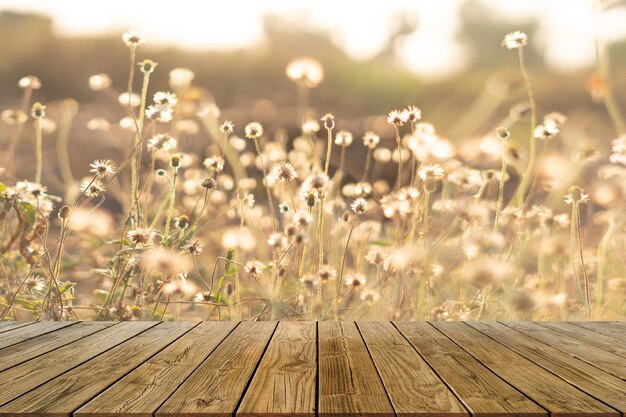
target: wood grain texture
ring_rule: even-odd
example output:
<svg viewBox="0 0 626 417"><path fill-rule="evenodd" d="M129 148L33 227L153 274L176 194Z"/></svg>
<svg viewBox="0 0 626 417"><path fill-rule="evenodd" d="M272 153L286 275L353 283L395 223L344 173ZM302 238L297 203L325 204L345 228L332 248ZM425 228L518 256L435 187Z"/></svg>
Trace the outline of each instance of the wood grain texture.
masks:
<svg viewBox="0 0 626 417"><path fill-rule="evenodd" d="M552 322L539 322L539 324L550 329L563 333L590 345L598 347L607 351L626 358L626 343L622 340L610 336L599 334L588 329L582 328L572 323L562 322L550 323Z"/></svg>
<svg viewBox="0 0 626 417"><path fill-rule="evenodd" d="M280 322L260 363L237 411L237 416L248 417L256 415L271 416L290 416L294 415L311 417L315 417L316 393L316 374L317 370L316 351L317 325L313 322Z"/></svg>
<svg viewBox="0 0 626 417"><path fill-rule="evenodd" d="M223 416L234 417L272 416L341 417L410 417L626 417L626 358L615 353L624 348L624 322L578 322L556 323L513 322L202 322L151 322L1 323L0 342L11 345L0 349L0 416L64 417L180 417Z"/></svg>
<svg viewBox="0 0 626 417"><path fill-rule="evenodd" d="M27 415L33 417L71 417L72 412L104 390L113 383L194 327L198 323L180 322L165 322L157 325L113 348L91 360L30 391L0 408L0 416L14 416L18 414ZM115 327L120 330L128 323L123 323Z"/></svg>
<svg viewBox="0 0 626 417"><path fill-rule="evenodd" d="M378 372L395 411L398 416L414 417L426 414L430 416L470 416L456 397L403 336L398 331L390 322L365 322L357 324Z"/></svg>
<svg viewBox="0 0 626 417"><path fill-rule="evenodd" d="M626 367L622 357L606 351L600 348L586 344L579 340L562 333L550 330L545 327L533 322L504 322L504 324L529 336L535 339L550 345L557 349L594 366L621 379L626 380Z"/></svg>
<svg viewBox="0 0 626 417"><path fill-rule="evenodd" d="M19 328L9 332L0 334L0 353L4 347L5 348L54 331L69 326L75 325L78 322L39 322L31 325Z"/></svg>
<svg viewBox="0 0 626 417"><path fill-rule="evenodd" d="M155 416L232 416L252 376L277 325L277 322L242 322L237 327L191 375L179 388L156 412Z"/></svg>
<svg viewBox="0 0 626 417"><path fill-rule="evenodd" d="M1 350L0 353L0 372L63 346L67 345L77 340L116 324L112 322L81 322L71 326L58 330Z"/></svg>
<svg viewBox="0 0 626 417"><path fill-rule="evenodd" d="M159 323L153 322L132 322L118 328L119 324L113 326L63 347L11 368L0 373L0 405L4 404L48 381L78 366L92 358L110 349L141 332Z"/></svg>
<svg viewBox="0 0 626 417"><path fill-rule="evenodd" d="M547 345L496 322L471 322L467 324L478 330L542 367L622 413L626 412L626 382L619 379Z"/></svg>
<svg viewBox="0 0 626 417"><path fill-rule="evenodd" d="M204 322L194 328L105 391L73 413L74 417L105 417L123 415L131 415L135 417L151 417L158 408L208 356L236 326L236 322Z"/></svg>
<svg viewBox="0 0 626 417"><path fill-rule="evenodd" d="M474 416L504 417L508 416L523 417L532 417L547 416L547 412L499 377L443 334L426 322L396 322L395 325L429 364L441 377Z"/></svg>
<svg viewBox="0 0 626 417"><path fill-rule="evenodd" d="M34 324L36 322L20 321L0 321L0 334L16 329Z"/></svg>
<svg viewBox="0 0 626 417"><path fill-rule="evenodd" d="M368 352L361 336L354 322L332 322L326 321L318 323L318 367L319 388L318 395L318 415L328 417L365 416L387 416L391 417L395 415L394 411L375 366Z"/></svg>
<svg viewBox="0 0 626 417"><path fill-rule="evenodd" d="M612 337L621 341L621 343L626 343L626 328L620 328L617 322L570 322L576 325L601 334Z"/></svg>
<svg viewBox="0 0 626 417"><path fill-rule="evenodd" d="M617 417L621 414L525 358L502 345L462 322L432 322L434 326L482 363L500 376L517 389L536 402L553 416L594 414L600 416L612 416Z"/></svg>

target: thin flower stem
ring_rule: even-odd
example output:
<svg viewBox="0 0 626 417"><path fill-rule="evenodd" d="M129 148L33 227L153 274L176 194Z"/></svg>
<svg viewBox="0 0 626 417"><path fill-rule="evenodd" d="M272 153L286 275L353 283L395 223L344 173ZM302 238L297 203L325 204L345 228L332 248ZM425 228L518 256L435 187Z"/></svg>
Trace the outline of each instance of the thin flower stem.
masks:
<svg viewBox="0 0 626 417"><path fill-rule="evenodd" d="M494 228L494 232L498 232L500 215L503 208L504 192L504 185L506 173L507 163L507 155L506 140L502 139L502 159L500 180L499 185L498 198L495 217Z"/></svg>
<svg viewBox="0 0 626 417"><path fill-rule="evenodd" d="M586 267L584 260L583 247L580 219L580 212L576 217L576 223L577 221L576 230L580 260L583 277L585 300L587 307L587 314L589 320L592 316L592 311L590 297L589 279ZM578 203L575 203L576 211L579 211Z"/></svg>
<svg viewBox="0 0 626 417"><path fill-rule="evenodd" d="M358 215L355 214L352 220L342 258L340 272L339 276L337 280L335 299L335 318L338 318L338 307L341 285L343 278L345 268L345 264L349 247L350 240L353 233L354 228L358 219Z"/></svg>
<svg viewBox="0 0 626 417"><path fill-rule="evenodd" d="M134 146L131 163L131 191L132 201L131 205L136 211L134 221L138 225L140 212L138 200L139 198L139 184L140 168L142 149L142 137L143 125L147 93L150 76L149 72L144 73L141 95L140 109L138 118L136 124L136 133L134 141Z"/></svg>
<svg viewBox="0 0 626 417"><path fill-rule="evenodd" d="M35 120L36 140L36 169L35 180L34 182L39 184L41 183L43 162L42 149L42 133L41 118L37 117Z"/></svg>
<svg viewBox="0 0 626 417"><path fill-rule="evenodd" d="M536 105L531 83L526 69L523 48L518 46L518 51L520 71L527 91L528 99L531 113L530 128L530 138L529 159L527 168L522 178L517 194L517 201L519 206L523 205L525 196L531 176L533 174L535 158L535 140L534 132L536 125Z"/></svg>
<svg viewBox="0 0 626 417"><path fill-rule="evenodd" d="M402 157L402 151L401 140L399 131L399 127L398 125L394 125L395 129L398 154L398 169L396 182L395 189L399 189L401 187L402 165L403 164Z"/></svg>
<svg viewBox="0 0 626 417"><path fill-rule="evenodd" d="M164 239L168 239L170 229L170 225L172 220L175 203L176 189L176 181L178 173L178 168L174 166L173 171L173 177L169 202L164 232Z"/></svg>
<svg viewBox="0 0 626 417"><path fill-rule="evenodd" d="M366 182L368 177L371 163L372 152L372 148L368 147L367 152L365 165L363 173L361 180L361 182Z"/></svg>
<svg viewBox="0 0 626 417"><path fill-rule="evenodd" d="M257 138L254 138L254 142L258 155L260 159L262 169L264 177L264 183L267 193L270 211L270 216L272 223L272 228L275 233L276 229L276 225L275 214L272 195L268 181L268 177L264 161Z"/></svg>
<svg viewBox="0 0 626 417"><path fill-rule="evenodd" d="M325 175L328 175L330 161L332 148L332 128L327 128L327 148L324 172Z"/></svg>

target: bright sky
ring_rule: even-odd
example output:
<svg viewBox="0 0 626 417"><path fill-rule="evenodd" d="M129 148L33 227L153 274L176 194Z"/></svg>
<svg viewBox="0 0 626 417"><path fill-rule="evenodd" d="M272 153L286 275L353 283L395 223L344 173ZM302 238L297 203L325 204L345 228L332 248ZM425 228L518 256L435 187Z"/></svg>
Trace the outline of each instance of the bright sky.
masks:
<svg viewBox="0 0 626 417"><path fill-rule="evenodd" d="M354 0L237 0L215 1L183 0L111 0L101 3L85 0L0 0L0 9L41 12L54 17L56 30L64 34L93 34L133 30L154 44L173 44L189 48L218 48L251 47L263 41L262 17L265 12L294 18L297 22L305 22L315 27L331 30L336 43L356 58L366 58L376 54L385 43L393 17L400 13L419 20L418 30L398 46L406 66L420 75L436 77L449 75L462 69L466 61L465 52L454 38L459 24L458 11L463 0L394 0L358 2ZM573 68L591 64L594 60L593 28L591 0L527 0L521 1L483 0L492 10L506 21L512 21L511 30L516 30L515 22L534 16L542 23L540 39L530 39L545 46L548 64L558 69ZM608 40L626 38L626 7L614 7L600 15L601 36Z"/></svg>

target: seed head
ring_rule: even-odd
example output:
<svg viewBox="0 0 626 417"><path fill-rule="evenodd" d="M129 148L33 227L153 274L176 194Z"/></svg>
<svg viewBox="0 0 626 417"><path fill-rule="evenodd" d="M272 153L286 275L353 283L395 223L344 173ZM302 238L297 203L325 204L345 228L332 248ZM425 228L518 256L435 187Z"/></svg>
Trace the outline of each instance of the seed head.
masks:
<svg viewBox="0 0 626 417"><path fill-rule="evenodd" d="M287 162L284 162L274 168L274 172L272 173L272 177L276 179L277 181L282 182L295 180L297 177L297 173L293 165Z"/></svg>
<svg viewBox="0 0 626 417"><path fill-rule="evenodd" d="M190 255L201 255L203 252L203 243L197 240L195 240L189 244L184 247L186 253Z"/></svg>
<svg viewBox="0 0 626 417"><path fill-rule="evenodd" d="M208 190L212 190L217 189L217 182L215 179L208 177L202 180L200 184L202 187Z"/></svg>
<svg viewBox="0 0 626 417"><path fill-rule="evenodd" d="M348 275L345 280L345 283L347 286L357 288L355 287L360 287L364 286L366 282L366 278L364 274L360 273L354 273L356 274Z"/></svg>
<svg viewBox="0 0 626 417"><path fill-rule="evenodd" d="M324 122L324 125L327 130L331 130L335 127L335 123L334 119L335 119L334 115L330 113L328 113L323 116L322 116L320 120Z"/></svg>
<svg viewBox="0 0 626 417"><path fill-rule="evenodd" d="M137 229L132 230L127 233L127 237L133 245L145 246L149 246L153 245L156 236L156 232L154 230L148 229L137 228Z"/></svg>
<svg viewBox="0 0 626 417"><path fill-rule="evenodd" d="M247 262L244 267L244 271L248 274L254 278L258 278L263 272L265 268L265 265L258 261L254 260Z"/></svg>
<svg viewBox="0 0 626 417"><path fill-rule="evenodd" d="M71 211L69 206L65 205L61 207L58 214L58 217L65 220L69 218Z"/></svg>

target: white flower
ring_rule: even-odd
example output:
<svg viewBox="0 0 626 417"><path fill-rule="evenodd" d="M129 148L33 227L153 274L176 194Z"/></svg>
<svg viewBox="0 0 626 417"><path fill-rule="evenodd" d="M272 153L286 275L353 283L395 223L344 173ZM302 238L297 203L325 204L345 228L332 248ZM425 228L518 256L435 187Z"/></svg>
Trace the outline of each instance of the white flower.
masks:
<svg viewBox="0 0 626 417"><path fill-rule="evenodd" d="M568 193L564 198L565 203L569 205L576 204L587 204L589 201L589 195L583 192L584 190L577 186L571 186Z"/></svg>
<svg viewBox="0 0 626 417"><path fill-rule="evenodd" d="M115 168L109 160L95 160L92 164L90 164L91 168L90 172L95 173L99 178L103 178L112 175L116 172Z"/></svg>
<svg viewBox="0 0 626 417"><path fill-rule="evenodd" d="M505 36L503 41L502 46L508 49L513 49L520 48L526 45L528 41L528 36L524 33L519 31L515 31L510 33Z"/></svg>
<svg viewBox="0 0 626 417"><path fill-rule="evenodd" d="M261 136L262 136L264 131L263 127L260 123L256 122L251 122L245 126L244 133L245 131L245 136L249 139L257 139Z"/></svg>
<svg viewBox="0 0 626 417"><path fill-rule="evenodd" d="M396 126L403 126L404 123L408 121L408 114L407 114L402 111L398 110L393 110L388 114L387 123Z"/></svg>
<svg viewBox="0 0 626 417"><path fill-rule="evenodd" d="M353 137L352 133L349 132L344 130L340 130L342 131L337 132L334 142L336 145L343 146L347 147L351 145L353 141Z"/></svg>
<svg viewBox="0 0 626 417"><path fill-rule="evenodd" d="M135 47L145 42L145 40L132 32L126 32L122 35L122 39L125 44L129 47Z"/></svg>
<svg viewBox="0 0 626 417"><path fill-rule="evenodd" d="M626 166L626 135L624 135L612 141L612 151L610 157L610 161L613 163L620 163Z"/></svg>
<svg viewBox="0 0 626 417"><path fill-rule="evenodd" d="M419 177L423 180L430 179L436 179L438 180L444 178L445 172L441 166L436 164L431 165L424 165L419 169L418 173Z"/></svg>
<svg viewBox="0 0 626 417"><path fill-rule="evenodd" d="M155 120L161 123L168 123L172 120L173 116L173 111L172 106L166 105L154 104L156 105L151 105L145 110L145 114L147 118L151 120Z"/></svg>
<svg viewBox="0 0 626 417"><path fill-rule="evenodd" d="M368 205L367 201L365 199L361 198L357 198L352 202L350 206L354 213L358 215L362 215L363 214L367 211Z"/></svg>
<svg viewBox="0 0 626 417"><path fill-rule="evenodd" d="M148 139L147 144L147 151L156 151L161 150L167 152L171 151L175 149L177 145L177 140L173 137L166 133L158 134Z"/></svg>
<svg viewBox="0 0 626 417"><path fill-rule="evenodd" d="M111 78L107 74L102 73L96 74L89 77L89 86L91 90L96 91L101 91L106 89L110 87L112 83Z"/></svg>
<svg viewBox="0 0 626 417"><path fill-rule="evenodd" d="M364 135L362 139L365 146L371 149L375 148L380 142L380 137L376 134L373 132L369 131L364 134Z"/></svg>
<svg viewBox="0 0 626 417"><path fill-rule="evenodd" d="M289 63L285 71L287 76L291 79L298 82L303 82L308 88L316 88L321 82L323 80L324 74L323 68L317 60L309 57L302 57L294 60Z"/></svg>
<svg viewBox="0 0 626 417"><path fill-rule="evenodd" d="M174 106L177 104L178 100L176 94L170 92L166 92L160 91L154 94L153 98L154 102L161 105Z"/></svg>

